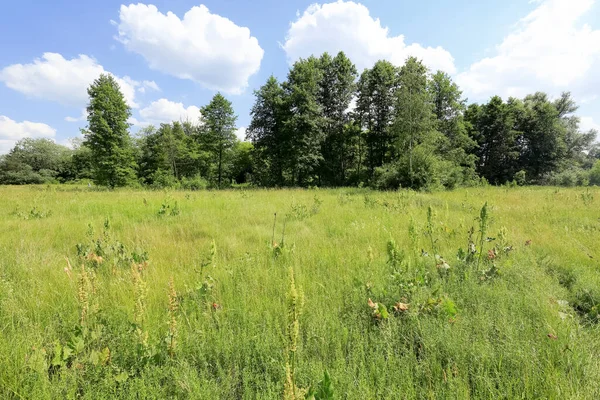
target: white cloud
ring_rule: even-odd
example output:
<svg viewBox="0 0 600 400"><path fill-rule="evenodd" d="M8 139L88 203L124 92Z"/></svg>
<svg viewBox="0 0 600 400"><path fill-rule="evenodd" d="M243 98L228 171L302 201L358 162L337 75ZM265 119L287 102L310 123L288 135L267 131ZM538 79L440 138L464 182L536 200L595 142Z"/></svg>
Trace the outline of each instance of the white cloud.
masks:
<svg viewBox="0 0 600 400"><path fill-rule="evenodd" d="M153 81L150 81L144 80L138 90L141 94L145 93L147 89L149 90L156 91L160 91L160 89L158 85Z"/></svg>
<svg viewBox="0 0 600 400"><path fill-rule="evenodd" d="M63 119L68 122L76 122L85 121L87 118L87 111L84 107L84 110L83 108L80 115L81 116L75 117L68 116Z"/></svg>
<svg viewBox="0 0 600 400"><path fill-rule="evenodd" d="M333 3L321 4L314 4L308 7L298 19L290 25L285 42L282 46L290 63L294 62L299 58L305 58L311 55L317 56L326 51L334 55L343 50L349 58L355 63L360 73L365 68L371 67L377 60L385 59L396 65L403 65L408 56L414 56L420 59L433 70L441 69L449 73L454 73L456 69L452 55L441 47L424 47L418 43L406 44L403 35L391 36L387 27L382 26L380 20L372 17L367 7L359 3L341 0Z"/></svg>
<svg viewBox="0 0 600 400"><path fill-rule="evenodd" d="M158 100L153 102L148 106L139 111L140 117L143 119L140 121L133 117L130 122L135 125L142 126L152 124L169 123L173 121L190 121L196 123L200 116L200 109L195 106L190 106L186 108L182 103L174 102L164 98Z"/></svg>
<svg viewBox="0 0 600 400"><path fill-rule="evenodd" d="M238 127L240 128L236 129L236 134L237 138L241 141L246 141L246 127Z"/></svg>
<svg viewBox="0 0 600 400"><path fill-rule="evenodd" d="M54 101L67 105L82 107L88 101L87 89L91 83L103 73L109 73L93 58L86 55L80 55L69 60L64 58L61 54L48 52L43 54L41 59L35 59L31 64L16 64L10 65L0 70L0 81L4 82L6 86L30 97ZM118 77L114 75L126 100L131 107L137 107L135 100L136 87L144 87L143 84L128 77Z"/></svg>
<svg viewBox="0 0 600 400"><path fill-rule="evenodd" d="M596 123L592 117L581 117L580 120L580 130L584 132L586 132L593 129L600 133L600 124Z"/></svg>
<svg viewBox="0 0 600 400"><path fill-rule="evenodd" d="M600 92L600 30L594 30L588 25L579 22L591 9L596 0L547 0L534 2L538 5L531 13L521 20L496 49L496 55L477 61L466 71L457 76L457 82L468 96L481 100L496 94L506 97L511 96L522 96L529 93L541 90L556 94L564 90L571 90L578 99L592 98Z"/></svg>
<svg viewBox="0 0 600 400"><path fill-rule="evenodd" d="M54 138L56 134L56 130L48 125L43 123L30 122L30 121L17 122L5 116L0 116L0 154L6 153L10 151L18 140L25 138Z"/></svg>
<svg viewBox="0 0 600 400"><path fill-rule="evenodd" d="M120 10L117 39L129 50L143 56L151 68L179 78L192 80L210 89L220 90L231 93L241 93L248 85L248 78L259 70L264 51L259 45L258 40L252 36L248 28L238 26L230 20L215 14L211 14L207 7L203 5L191 8L181 19L170 11L163 15L154 5L132 4L128 6L122 5Z"/></svg>

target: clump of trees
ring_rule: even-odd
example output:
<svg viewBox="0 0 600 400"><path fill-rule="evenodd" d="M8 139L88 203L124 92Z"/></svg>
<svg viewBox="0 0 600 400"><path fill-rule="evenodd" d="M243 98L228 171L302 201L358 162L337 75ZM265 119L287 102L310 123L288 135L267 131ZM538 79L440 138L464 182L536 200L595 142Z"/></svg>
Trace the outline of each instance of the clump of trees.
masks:
<svg viewBox="0 0 600 400"><path fill-rule="evenodd" d="M132 113L115 79L109 75L101 75L88 89L89 101L87 112L88 127L82 131L84 139L75 141L72 149L48 139L22 139L7 155L0 157L0 184L33 184L90 180L100 185L112 188L133 185L145 185L156 188L181 187L192 189L229 186L232 182L247 183L252 173L252 143L240 142L235 135L236 116L230 102L220 94L215 95L210 103L201 109L198 121L172 122L144 128L135 136L131 135L128 120Z"/></svg>
<svg viewBox="0 0 600 400"><path fill-rule="evenodd" d="M88 127L83 132L85 139L69 149L46 139L23 139L8 154L0 158L0 183L13 184L60 182L88 179L105 186L146 185L153 187L180 187L192 189L229 186L233 183L247 183L269 187L298 186L352 186L367 185L382 189L412 188L417 189L449 188L486 183L546 184L566 186L600 184L600 149L595 141L597 131L580 131L576 105L568 92L553 100L540 91L522 99L493 97L485 104L468 104L459 88L445 72L430 72L418 59L410 57L401 68L383 60L361 73L341 51L334 58L328 54L299 60L292 65L285 81L280 82L272 75L256 92L245 143L235 137L237 118L229 101L219 93L202 109L197 121L178 121L144 128L135 136L131 136L128 122L131 112L116 81L109 75L101 75L89 88Z"/></svg>
<svg viewBox="0 0 600 400"><path fill-rule="evenodd" d="M596 131L580 132L577 108L569 93L564 93L554 101L542 92L521 99L511 98L506 102L496 95L486 104L467 105L467 101L449 75L441 71L432 74L420 61L411 56L401 68L383 60L358 75L355 67L342 52L333 58L327 54L299 60L291 67L286 81L279 83L273 76L255 93L256 101L251 113L252 120L247 133L254 146L255 183L266 186L322 185L333 186L365 184L384 189L404 187L417 189L479 184L483 180L497 185L512 182L538 184L586 184L590 179L590 169L600 154L594 144ZM566 178L577 175L574 181Z"/></svg>

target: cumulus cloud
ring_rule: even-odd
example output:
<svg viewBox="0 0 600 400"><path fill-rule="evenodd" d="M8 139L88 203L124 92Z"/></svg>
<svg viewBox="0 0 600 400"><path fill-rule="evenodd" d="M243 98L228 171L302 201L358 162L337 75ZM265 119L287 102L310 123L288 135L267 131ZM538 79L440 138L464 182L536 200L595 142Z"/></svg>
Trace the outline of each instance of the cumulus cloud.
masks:
<svg viewBox="0 0 600 400"><path fill-rule="evenodd" d="M528 93L541 90L556 94L563 90L571 90L579 99L592 98L600 92L600 30L594 30L589 25L578 22L593 8L595 0L545 0L536 2L537 6L533 11L519 22L496 49L495 55L478 61L471 65L469 69L457 76L457 81L468 96L481 100L495 94L505 96L522 96Z"/></svg>
<svg viewBox="0 0 600 400"><path fill-rule="evenodd" d="M154 81L150 81L144 80L138 90L141 93L145 93L147 89L148 90L155 91L160 91L159 87Z"/></svg>
<svg viewBox="0 0 600 400"><path fill-rule="evenodd" d="M240 27L230 20L212 13L203 5L191 8L181 19L172 12L162 13L153 5L132 4L128 6L122 5L120 11L117 38L128 50L143 56L151 68L182 79L188 79L198 83L207 88L232 93L241 93L248 85L248 78L258 71L264 52L257 40L246 27Z"/></svg>
<svg viewBox="0 0 600 400"><path fill-rule="evenodd" d="M584 117L580 117L580 127L581 131L586 132L590 130L596 130L599 134L600 132L600 124L596 123L594 119L591 117L586 117L588 116Z"/></svg>
<svg viewBox="0 0 600 400"><path fill-rule="evenodd" d="M79 117L74 117L68 116L64 118L65 121L70 122L76 122L85 121L87 118L87 112L85 108L83 108Z"/></svg>
<svg viewBox="0 0 600 400"><path fill-rule="evenodd" d="M182 103L170 101L164 98L158 100L153 102L147 107L140 109L139 114L142 119L141 121L134 118L129 122L135 125L142 126L153 124L168 123L174 121L190 121L196 123L200 116L200 109L195 106L189 106L186 108Z"/></svg>
<svg viewBox="0 0 600 400"><path fill-rule="evenodd" d="M87 89L91 83L103 73L109 73L93 58L86 55L80 55L69 60L64 58L61 54L47 52L39 59L35 59L31 64L16 64L10 65L0 70L0 81L4 82L6 86L30 97L53 101L72 106L83 106L87 101ZM126 100L130 106L135 108L139 105L135 101L136 87L143 87L143 84L128 77L118 77L113 75L117 81Z"/></svg>
<svg viewBox="0 0 600 400"><path fill-rule="evenodd" d="M48 125L43 123L30 122L30 121L17 122L6 116L0 116L0 155L9 152L14 146L17 141L26 138L54 138L56 134L56 130Z"/></svg>
<svg viewBox="0 0 600 400"><path fill-rule="evenodd" d="M453 74L456 70L452 55L441 47L425 47L418 43L406 44L403 35L391 36L388 28L382 26L380 20L371 16L367 7L359 3L341 0L333 3L311 5L290 25L285 42L282 46L290 63L294 62L299 58L305 58L311 55L319 55L325 52L336 54L340 51L344 51L349 58L356 64L359 71L372 66L377 60L385 59L397 65L402 65L409 56L414 56L422 60L429 67L434 70L440 69Z"/></svg>

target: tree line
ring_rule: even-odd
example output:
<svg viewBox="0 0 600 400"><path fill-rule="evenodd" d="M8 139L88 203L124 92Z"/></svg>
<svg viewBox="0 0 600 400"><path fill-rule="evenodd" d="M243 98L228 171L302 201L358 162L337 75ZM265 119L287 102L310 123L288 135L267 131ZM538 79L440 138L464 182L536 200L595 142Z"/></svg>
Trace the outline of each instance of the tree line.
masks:
<svg viewBox="0 0 600 400"><path fill-rule="evenodd" d="M383 60L359 74L354 64L341 52L334 57L328 54L299 60L290 67L286 80L280 83L273 75L256 92L245 143L236 138L236 117L230 101L219 93L202 109L197 121L179 121L147 127L134 136L129 134L131 112L115 80L110 75L101 75L89 88L88 125L72 150L46 139L24 139L0 160L0 183L16 184L89 179L106 186L146 185L154 187L182 187L192 189L229 186L235 183L269 187L302 186L369 186L381 189L411 188L416 189L451 188L485 183L504 184L600 185L600 152L595 131L581 132L576 103L568 92L555 99L540 91L520 99L494 96L486 104L468 104L456 83L443 71L432 73L417 58L409 57L401 68Z"/></svg>

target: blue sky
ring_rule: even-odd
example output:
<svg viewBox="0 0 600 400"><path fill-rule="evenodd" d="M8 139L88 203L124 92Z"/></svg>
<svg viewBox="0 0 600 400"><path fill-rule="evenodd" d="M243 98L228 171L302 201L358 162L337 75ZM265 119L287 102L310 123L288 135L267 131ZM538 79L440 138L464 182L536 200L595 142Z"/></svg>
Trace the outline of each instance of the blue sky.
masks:
<svg viewBox="0 0 600 400"><path fill-rule="evenodd" d="M432 69L442 69L450 73L459 84L470 101L486 101L492 94L521 96L541 89L554 96L565 90L571 90L581 106L582 129L599 128L600 115L600 0L488 0L480 2L461 0L432 0L419 2L400 0L375 0L326 2L266 0L221 0L215 1L165 0L131 4L110 0L3 1L0 17L0 128L0 154L9 150L18 139L25 137L50 137L63 144L87 124L81 115L86 103L86 88L100 72L109 72L117 77L133 110L133 132L146 124L198 117L198 108L208 103L216 91L221 90L234 104L240 129L248 125L254 91L272 74L284 80L290 62L314 53L345 51L360 69L371 66L377 59L387 59L400 66L408 55L418 56Z"/></svg>

